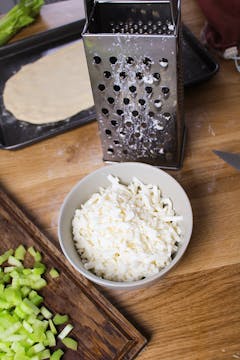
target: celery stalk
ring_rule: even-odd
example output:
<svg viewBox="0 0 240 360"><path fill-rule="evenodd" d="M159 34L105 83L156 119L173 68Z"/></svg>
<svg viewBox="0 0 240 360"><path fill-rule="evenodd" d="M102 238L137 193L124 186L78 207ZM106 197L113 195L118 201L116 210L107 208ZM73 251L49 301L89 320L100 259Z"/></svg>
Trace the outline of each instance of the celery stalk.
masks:
<svg viewBox="0 0 240 360"><path fill-rule="evenodd" d="M72 350L76 351L78 347L78 342L75 340L69 337L64 337L66 338L62 339L62 343L68 348L72 349Z"/></svg>
<svg viewBox="0 0 240 360"><path fill-rule="evenodd" d="M60 360L64 353L61 349L57 349L59 350L53 351L55 352L51 355L50 360Z"/></svg>
<svg viewBox="0 0 240 360"><path fill-rule="evenodd" d="M63 315L57 314L53 317L53 321L55 325L60 325L66 323L68 320L68 315Z"/></svg>
<svg viewBox="0 0 240 360"><path fill-rule="evenodd" d="M15 5L11 10L0 19L0 46L3 45L22 28L32 23L40 11L40 9L44 2L44 0L21 0L19 4Z"/></svg>

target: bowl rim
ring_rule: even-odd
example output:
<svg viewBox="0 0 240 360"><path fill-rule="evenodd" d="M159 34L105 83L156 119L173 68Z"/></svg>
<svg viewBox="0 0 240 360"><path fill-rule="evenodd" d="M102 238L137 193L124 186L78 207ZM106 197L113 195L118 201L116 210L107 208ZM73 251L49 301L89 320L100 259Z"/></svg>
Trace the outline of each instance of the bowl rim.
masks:
<svg viewBox="0 0 240 360"><path fill-rule="evenodd" d="M97 284L111 288L125 289L136 288L141 287L161 278L169 272L182 258L189 244L191 238L193 226L193 214L191 204L187 194L183 188L177 180L172 176L163 170L157 167L147 164L139 162L123 162L121 163L108 164L95 170L96 171L91 172L78 181L66 195L60 209L58 220L58 237L61 248L65 256L70 263L78 272L84 276L89 280ZM158 273L140 280L130 281L115 281L109 280L99 277L93 273L84 268L79 268L69 255L63 240L61 232L61 225L62 219L64 215L64 210L69 200L77 189L83 184L87 182L89 178L93 177L99 173L103 172L106 168L110 169L113 167L123 167L126 166L137 166L146 168L147 167L159 171L159 173L166 178L171 178L171 180L179 189L185 197L187 210L189 212L188 217L189 229L189 233L188 238L184 238L183 244L180 244L179 250L176 255L170 263L158 272Z"/></svg>

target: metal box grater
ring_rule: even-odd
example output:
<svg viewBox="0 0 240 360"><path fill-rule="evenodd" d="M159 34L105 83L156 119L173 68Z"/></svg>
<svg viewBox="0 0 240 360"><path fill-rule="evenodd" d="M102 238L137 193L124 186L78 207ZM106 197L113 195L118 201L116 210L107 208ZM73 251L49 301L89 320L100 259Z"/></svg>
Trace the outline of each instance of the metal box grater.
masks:
<svg viewBox="0 0 240 360"><path fill-rule="evenodd" d="M85 0L86 24L82 35L84 43L100 132L103 151L103 159L110 162L133 161L139 161L165 168L179 168L182 162L184 138L183 95L183 85L181 51L181 29L180 0L131 1L125 0Z"/></svg>

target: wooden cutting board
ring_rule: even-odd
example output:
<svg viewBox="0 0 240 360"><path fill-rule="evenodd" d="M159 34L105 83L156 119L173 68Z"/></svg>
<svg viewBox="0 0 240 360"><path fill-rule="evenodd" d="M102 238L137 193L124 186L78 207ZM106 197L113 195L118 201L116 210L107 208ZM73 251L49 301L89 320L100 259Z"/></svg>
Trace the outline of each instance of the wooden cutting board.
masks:
<svg viewBox="0 0 240 360"><path fill-rule="evenodd" d="M73 268L59 251L24 214L8 196L0 188L0 254L10 248L16 248L20 243L27 247L33 245L35 249L40 251L43 256L43 261L48 268L54 267L60 271L60 277L56 279L52 279L47 276L48 285L41 291L44 297L44 304L54 313L68 314L70 318L70 322L74 325L74 329L71 334L79 343L78 351L67 350L65 354L64 359L110 360L115 359L133 359L146 344L146 340L119 312L93 285ZM63 346L59 343L59 347Z"/></svg>

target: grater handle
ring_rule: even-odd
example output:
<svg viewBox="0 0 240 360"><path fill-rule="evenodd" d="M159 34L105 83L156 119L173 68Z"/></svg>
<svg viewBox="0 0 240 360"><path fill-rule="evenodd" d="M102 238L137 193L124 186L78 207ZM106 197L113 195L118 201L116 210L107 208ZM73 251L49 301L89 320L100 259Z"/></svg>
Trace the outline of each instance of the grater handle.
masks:
<svg viewBox="0 0 240 360"><path fill-rule="evenodd" d="M181 0L170 0L171 14L173 23L175 26L176 27L178 25L180 17L181 11Z"/></svg>

